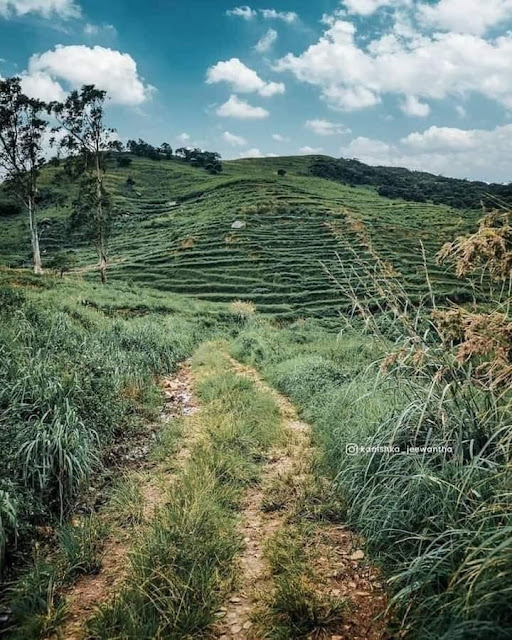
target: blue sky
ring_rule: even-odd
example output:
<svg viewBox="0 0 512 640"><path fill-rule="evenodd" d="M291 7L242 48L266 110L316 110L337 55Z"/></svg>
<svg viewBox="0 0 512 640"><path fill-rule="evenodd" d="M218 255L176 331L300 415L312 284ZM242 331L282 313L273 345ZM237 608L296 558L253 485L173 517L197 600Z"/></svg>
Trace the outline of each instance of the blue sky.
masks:
<svg viewBox="0 0 512 640"><path fill-rule="evenodd" d="M173 146L198 146L219 151L225 158L316 153L358 158L372 164L400 165L454 176L508 182L512 180L511 136L512 132L512 0L254 0L249 6L221 0L0 0L0 76L21 75L26 92L44 99L59 99L70 89L90 82L109 91L108 117L123 139L141 137L155 144L166 140Z"/></svg>

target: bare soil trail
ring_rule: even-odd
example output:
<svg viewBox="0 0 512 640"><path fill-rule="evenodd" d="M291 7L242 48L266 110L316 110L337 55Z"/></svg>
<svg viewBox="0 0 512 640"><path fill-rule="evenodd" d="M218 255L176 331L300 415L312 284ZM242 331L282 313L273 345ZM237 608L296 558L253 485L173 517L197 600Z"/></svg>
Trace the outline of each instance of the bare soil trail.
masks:
<svg viewBox="0 0 512 640"><path fill-rule="evenodd" d="M275 590L274 577L266 553L267 545L273 538L297 523L297 500L303 500L313 474L311 470L318 453L312 443L310 426L300 419L292 403L262 380L257 371L224 354L232 370L238 375L251 379L259 389L273 395L280 412L285 434L283 442L268 453L262 469L261 481L250 488L244 498L239 528L245 546L238 560L237 584L218 613L218 622L209 636L218 640L262 640L275 636L266 634L259 617L262 609ZM385 611L387 602L378 571L366 562L361 540L343 524L323 521L313 528L312 538L306 542L315 548L314 573L320 579L313 586L317 593L347 603L347 614L334 626L314 631L308 638L320 640L385 640L385 616L377 617ZM187 420L187 430L168 459L134 471L141 494L141 522L130 527L114 526L104 545L102 566L98 574L81 577L65 595L67 603L67 617L56 638L67 640L85 640L87 623L100 605L108 601L121 587L127 575L134 527L143 526L152 520L156 510L165 505L167 490L187 463L194 443L201 434L201 413L197 419ZM160 419L162 425L169 421L193 415L199 408L193 393L193 380L190 362L185 362L174 376L162 382L166 403ZM285 490L278 508L268 505L276 486ZM323 498L313 486L310 498L321 506Z"/></svg>
<svg viewBox="0 0 512 640"><path fill-rule="evenodd" d="M273 577L264 554L265 546L274 534L286 526L290 513L286 510L271 510L265 508L266 491L277 479L281 479L299 491L305 468L314 456L310 426L299 419L296 408L288 399L264 382L256 370L229 357L234 372L249 378L261 389L273 395L279 408L287 436L284 446L273 450L262 472L261 482L249 491L244 502L240 531L246 547L239 561L239 578L236 592L231 593L225 605L218 614L222 616L214 635L220 640L263 640L266 636L255 621L260 604L273 591ZM360 549L361 541L347 527L329 524L318 529L318 540L313 541L318 548L318 565L315 569L322 577L322 585L319 589L328 590L329 595L345 600L350 603L350 613L335 632L314 632L310 638L328 638L332 640L385 640L385 620L374 621L386 609L386 599L378 571L364 561L365 553Z"/></svg>
<svg viewBox="0 0 512 640"><path fill-rule="evenodd" d="M85 632L85 625L100 604L107 602L120 587L126 577L128 565L128 556L131 547L130 542L133 537L133 529L115 526L103 545L101 567L98 574L81 576L65 595L67 610L66 620L57 637L66 640L83 640ZM164 427L167 422L186 416L193 415L199 408L193 393L191 367L190 361L185 361L173 376L163 380L162 385L165 401L164 407L160 417L160 427ZM142 523L150 520L156 509L162 505L166 495L165 488L176 476L176 471L172 472L146 461L138 470L131 471L138 484L142 498ZM183 466L188 457L193 433L189 433L184 438L173 458L173 464L176 470Z"/></svg>

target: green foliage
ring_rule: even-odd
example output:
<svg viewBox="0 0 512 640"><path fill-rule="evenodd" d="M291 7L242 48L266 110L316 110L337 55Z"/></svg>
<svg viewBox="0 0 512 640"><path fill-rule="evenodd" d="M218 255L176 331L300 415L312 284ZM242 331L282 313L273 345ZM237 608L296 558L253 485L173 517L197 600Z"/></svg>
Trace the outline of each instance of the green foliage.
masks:
<svg viewBox="0 0 512 640"><path fill-rule="evenodd" d="M416 640L509 638L512 632L512 619L506 602L512 583L511 565L512 513L510 506L510 393L490 392L474 384L470 369L460 368L430 334L424 362L398 368L393 374L384 375L379 368L381 357L393 345L347 330L339 337L308 323L279 330L266 324L251 323L234 342L233 353L249 362L258 362L267 378L296 403L314 426L314 439L322 448L324 465L334 479L350 524L363 535L371 553L380 560L390 582L401 631L407 630L406 637ZM437 451L399 455L385 448L398 447L407 452L407 447L438 447ZM348 444L371 448L369 453L347 454ZM395 331L398 349L410 344ZM289 584L283 584L284 596L290 592ZM295 600L284 597L282 607Z"/></svg>
<svg viewBox="0 0 512 640"><path fill-rule="evenodd" d="M116 155L116 160L117 164L120 168L124 168L129 167L132 163L132 158L129 157L124 155Z"/></svg>
<svg viewBox="0 0 512 640"><path fill-rule="evenodd" d="M100 191L102 196L98 197L97 186L97 178L91 173L83 173L77 181L77 195L72 204L72 211L70 217L70 226L72 230L77 230L84 231L87 238L94 241L97 239L100 233L104 233L105 238L109 237L112 227L112 215L113 204L110 194L102 184ZM100 203L102 210L102 219L98 218L97 210Z"/></svg>
<svg viewBox="0 0 512 640"><path fill-rule="evenodd" d="M53 409L49 408L39 419L25 421L16 435L18 449L16 462L21 474L21 479L24 484L34 489L42 498L47 497L58 499L61 515L69 498L75 495L83 481L87 478L97 461L95 451L98 438L97 433L87 428L78 416L77 411L70 404L68 398L64 398L62 406L56 405ZM63 389L56 390L59 396Z"/></svg>
<svg viewBox="0 0 512 640"><path fill-rule="evenodd" d="M0 194L0 217L4 217L18 215L22 213L23 209L19 202L16 199Z"/></svg>
<svg viewBox="0 0 512 640"><path fill-rule="evenodd" d="M95 515L78 519L72 524L64 524L57 530L57 550L45 551L36 544L32 564L18 578L10 589L8 601L14 624L14 631L9 637L17 640L36 639L55 633L64 620L67 608L63 592L66 587L73 583L79 575L97 573L101 564L101 547L107 528Z"/></svg>
<svg viewBox="0 0 512 640"><path fill-rule="evenodd" d="M124 474L116 478L110 491L108 506L109 514L112 515L120 526L125 526L142 523L143 517L143 498L140 483L137 478L132 474Z"/></svg>
<svg viewBox="0 0 512 640"><path fill-rule="evenodd" d="M213 174L221 173L223 169L221 162L221 155L215 152L204 151L198 148L190 149L186 147L176 149L175 153L177 157L182 159L185 162L195 167L203 167Z"/></svg>
<svg viewBox="0 0 512 640"><path fill-rule="evenodd" d="M312 162L310 170L312 175L342 182L353 185L370 185L376 187L380 196L387 198L402 199L414 202L432 202L436 204L445 204L459 209L472 208L479 208L482 200L487 200L490 195L492 203L497 198L509 202L512 198L512 189L510 185L495 184L450 178L417 171L411 171L404 168L373 166L366 165L355 159L335 159L321 156Z"/></svg>
<svg viewBox="0 0 512 640"><path fill-rule="evenodd" d="M60 275L62 277L64 273L69 271L76 267L78 262L77 257L75 252L71 251L61 251L50 257L52 258L45 263L48 268L56 270Z"/></svg>
<svg viewBox="0 0 512 640"><path fill-rule="evenodd" d="M63 134L59 141L59 147L71 156L76 156L82 163L82 173L79 180L79 192L74 204L75 220L85 221L98 254L101 281L105 284L107 279L107 241L110 229L111 196L104 183L104 174L106 169L105 160L112 150L121 150L121 143L113 139L114 129L107 128L104 122L104 105L106 98L106 91L96 89L94 85L83 85L80 91L72 91L62 103L54 102L49 105L49 110L59 124L53 131L59 131Z"/></svg>
<svg viewBox="0 0 512 640"><path fill-rule="evenodd" d="M9 188L16 196L18 200L26 205L34 270L35 274L42 273L36 210L39 177L41 168L44 164L43 141L48 129L48 121L43 117L46 107L44 102L27 96L22 92L21 81L19 77L0 79L0 174L2 181L6 181Z"/></svg>
<svg viewBox="0 0 512 640"><path fill-rule="evenodd" d="M346 379L339 367L329 360L321 356L301 355L286 361L275 368L272 376L277 387L285 394L291 396L302 405L313 395L321 394L327 389L331 389L343 383Z"/></svg>
<svg viewBox="0 0 512 640"><path fill-rule="evenodd" d="M5 490L0 490L0 568L2 563L6 543L9 537L11 537L16 534L18 526L17 508L17 504L14 498Z"/></svg>
<svg viewBox="0 0 512 640"><path fill-rule="evenodd" d="M43 637L55 632L65 616L65 604L58 594L61 583L57 566L40 557L40 554L36 554L32 567L19 579L11 590L9 604L16 627L10 637L14 640L24 640Z"/></svg>
<svg viewBox="0 0 512 640"><path fill-rule="evenodd" d="M4 286L0 285L0 313L6 320L10 313L12 313L21 308L25 301L25 297L22 291L13 288L9 286Z"/></svg>
<svg viewBox="0 0 512 640"><path fill-rule="evenodd" d="M127 150L135 156L154 160L171 159L172 155L172 149L169 144L163 143L160 148L155 147L141 139L137 140L139 141L131 140L127 141ZM131 165L131 158L126 158L129 159Z"/></svg>

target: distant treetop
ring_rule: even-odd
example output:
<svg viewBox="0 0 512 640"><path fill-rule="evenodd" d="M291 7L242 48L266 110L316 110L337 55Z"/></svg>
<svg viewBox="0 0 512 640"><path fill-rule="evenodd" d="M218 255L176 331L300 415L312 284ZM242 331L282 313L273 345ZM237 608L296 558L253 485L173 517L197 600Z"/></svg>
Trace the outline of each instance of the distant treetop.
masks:
<svg viewBox="0 0 512 640"><path fill-rule="evenodd" d="M127 144L127 151L132 154L141 157L145 157L154 160L160 160L176 158L188 163L192 166L202 167L212 173L218 173L222 171L221 157L219 153L202 150L197 148L193 149L186 147L182 147L175 150L174 155L171 146L167 143L162 143L159 147L155 147L141 139L137 141L133 140L129 140Z"/></svg>

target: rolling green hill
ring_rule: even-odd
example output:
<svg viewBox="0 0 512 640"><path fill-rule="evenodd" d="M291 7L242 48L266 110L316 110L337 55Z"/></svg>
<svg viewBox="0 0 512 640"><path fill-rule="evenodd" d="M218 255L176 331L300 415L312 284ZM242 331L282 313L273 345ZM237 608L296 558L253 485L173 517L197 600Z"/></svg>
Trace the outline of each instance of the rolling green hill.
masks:
<svg viewBox="0 0 512 640"><path fill-rule="evenodd" d="M260 312L285 317L334 315L348 305L329 273L340 281L344 278L337 255L346 269L354 267L352 249L363 252L357 232L362 222L379 254L391 263L404 278L414 299L426 293L421 241L430 260L429 267L438 295L462 299L469 294L461 283L436 265L432 258L443 242L467 231L478 217L478 212L457 210L443 205L409 202L380 197L374 187L354 187L310 175L310 167L319 157L288 157L227 161L221 174L213 175L177 160L165 161L133 158L131 166L122 168L111 160L106 182L114 195L116 214L110 245L110 279L183 294L214 302L252 301ZM95 255L89 245L68 230L69 203L73 188L61 168L46 168L41 181L42 207L39 217L41 223L43 256L47 258L60 248L78 248L80 268L85 278L94 278ZM0 259L4 265L19 267L27 264L29 245L24 216L3 216ZM283 178L276 173L279 169L287 170ZM128 177L136 183L127 185Z"/></svg>

